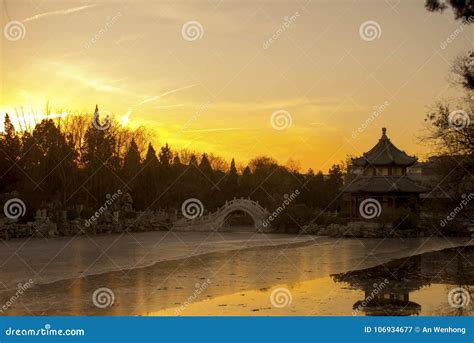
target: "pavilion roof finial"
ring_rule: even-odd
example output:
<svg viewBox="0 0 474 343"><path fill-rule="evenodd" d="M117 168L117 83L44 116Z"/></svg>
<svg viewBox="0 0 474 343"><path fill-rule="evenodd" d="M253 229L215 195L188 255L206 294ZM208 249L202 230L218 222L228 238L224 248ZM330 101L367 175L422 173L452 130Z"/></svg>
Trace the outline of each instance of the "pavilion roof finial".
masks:
<svg viewBox="0 0 474 343"><path fill-rule="evenodd" d="M403 151L397 148L390 140L387 136L387 130L384 126L382 129L382 136L374 147L367 152L364 153L362 157L356 158L352 160L352 164L358 166L365 166L369 165L374 166L388 166L392 165L403 166L412 166L417 160L417 158L408 155Z"/></svg>

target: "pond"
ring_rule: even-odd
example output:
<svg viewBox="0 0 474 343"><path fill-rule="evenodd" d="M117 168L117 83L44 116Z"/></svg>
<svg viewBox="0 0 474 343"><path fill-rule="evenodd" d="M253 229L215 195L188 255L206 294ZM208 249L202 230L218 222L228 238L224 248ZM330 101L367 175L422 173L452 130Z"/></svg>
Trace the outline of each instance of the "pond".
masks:
<svg viewBox="0 0 474 343"><path fill-rule="evenodd" d="M313 244L266 248L256 248L206 254L179 260L160 262L148 267L118 271L43 284L27 289L18 297L11 291L0 292L0 302L9 305L2 315L141 315L145 316L188 315L272 316L277 315L303 316L422 315L473 315L471 295L474 279L474 246L467 246L426 253L382 263L383 253L376 255L367 253L356 258L356 249L363 249L358 241L345 240L337 243ZM381 243L376 240L369 240L364 244L367 251Z"/></svg>

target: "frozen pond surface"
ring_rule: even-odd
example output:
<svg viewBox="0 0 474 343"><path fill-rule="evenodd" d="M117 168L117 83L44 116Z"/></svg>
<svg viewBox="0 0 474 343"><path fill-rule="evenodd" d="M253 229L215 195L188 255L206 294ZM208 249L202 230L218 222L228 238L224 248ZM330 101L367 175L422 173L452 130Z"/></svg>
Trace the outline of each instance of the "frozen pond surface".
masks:
<svg viewBox="0 0 474 343"><path fill-rule="evenodd" d="M27 290L4 311L3 315L356 315L411 314L428 315L470 314L469 308L460 313L448 304L447 295L453 287L473 288L473 247L464 247L473 243L467 239L424 238L415 239L339 239L320 237L277 235L255 235L248 233L205 234L173 233L173 239L165 238L155 247L154 258L134 268L138 256L144 256L144 252L128 236L128 241L117 241L124 249L111 246L106 255L115 262L116 266L95 266L95 271L110 269L101 273L92 273L83 277L69 276L85 270L96 256L86 255L88 247L69 250L65 258L51 263L41 271L44 280L54 281L49 283L36 282L33 272L24 266L22 271L12 270L15 264L4 264L1 274L2 282L8 282L8 273L34 279L35 286ZM94 291L107 287L113 294L113 304L104 308L97 307L93 302ZM373 290L375 284L380 285L385 279L379 302L356 308ZM22 249L22 255L31 260L41 255L38 242L34 248ZM0 293L0 303L7 303L17 290L10 287ZM277 300L271 296L276 289L287 293ZM153 235L140 238L151 247ZM108 241L110 246L114 236L97 237ZM55 281L63 271L66 279ZM460 246L464 248L443 250ZM379 313L384 309L390 313Z"/></svg>
<svg viewBox="0 0 474 343"><path fill-rule="evenodd" d="M234 233L214 232L170 232L161 232L128 233L96 236L61 237L47 240L36 238L0 241L0 289L15 289L18 283L23 282L32 278L36 284L44 283L119 270L130 269L152 265L157 262L168 260L174 260L211 252L241 249L258 246L272 246L310 241L315 239L311 236L282 235L274 234L257 234L249 232Z"/></svg>

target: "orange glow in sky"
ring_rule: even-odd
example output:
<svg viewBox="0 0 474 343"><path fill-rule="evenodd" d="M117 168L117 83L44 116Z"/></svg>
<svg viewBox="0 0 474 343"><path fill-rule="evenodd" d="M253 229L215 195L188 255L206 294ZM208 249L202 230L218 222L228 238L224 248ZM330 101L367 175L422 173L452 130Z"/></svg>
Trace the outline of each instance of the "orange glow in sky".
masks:
<svg viewBox="0 0 474 343"><path fill-rule="evenodd" d="M30 116L40 116L47 102L60 114L81 111L91 114L97 102L100 109L115 113L124 125L136 126L145 125L156 132L157 145L168 142L173 148L212 152L244 163L258 155L269 155L284 163L289 159L300 160L303 169L327 170L332 164L368 150L380 136L380 128L385 126L396 145L410 153L425 157L426 150L418 141L429 106L439 100L456 97L460 92L446 81L453 58L473 47L474 29L468 26L448 44L442 45L460 25L449 9L442 14L425 11L424 0L380 1L241 1L41 1L35 6L28 0L3 0L2 4L1 71L0 109L2 114L23 107ZM375 21L375 37L363 37L362 24ZM5 30L13 22L17 23L18 32ZM275 112L280 116L277 122L270 120Z"/></svg>

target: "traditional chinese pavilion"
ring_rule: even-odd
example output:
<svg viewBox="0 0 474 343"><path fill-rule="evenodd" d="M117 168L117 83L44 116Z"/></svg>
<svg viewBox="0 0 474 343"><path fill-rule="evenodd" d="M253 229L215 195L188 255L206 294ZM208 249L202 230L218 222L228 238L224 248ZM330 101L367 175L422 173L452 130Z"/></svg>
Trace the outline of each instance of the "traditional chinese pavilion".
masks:
<svg viewBox="0 0 474 343"><path fill-rule="evenodd" d="M420 183L410 178L407 174L407 169L412 166L417 162L417 158L409 155L395 146L388 137L386 128L383 128L381 137L378 142L372 149L365 153L360 157L352 159L351 167L349 165L350 177L344 189L346 196L346 200L349 204L351 217L359 217L359 206L362 201L369 198L375 199L382 205L382 209L386 208L415 207L420 198L420 194L428 191Z"/></svg>

